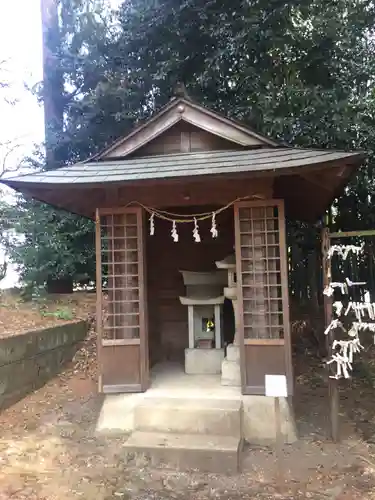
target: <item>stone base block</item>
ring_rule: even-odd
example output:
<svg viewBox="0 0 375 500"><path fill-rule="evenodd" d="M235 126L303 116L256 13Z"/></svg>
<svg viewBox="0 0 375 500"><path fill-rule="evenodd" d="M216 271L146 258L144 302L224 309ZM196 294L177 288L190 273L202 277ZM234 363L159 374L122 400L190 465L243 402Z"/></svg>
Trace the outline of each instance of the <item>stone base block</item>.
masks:
<svg viewBox="0 0 375 500"><path fill-rule="evenodd" d="M188 374L220 374L221 372L222 362L224 358L224 349L205 349L185 348L185 372Z"/></svg>
<svg viewBox="0 0 375 500"><path fill-rule="evenodd" d="M221 385L228 386L236 386L241 387L241 382L240 363L236 361L230 361L226 358L222 363L222 370Z"/></svg>
<svg viewBox="0 0 375 500"><path fill-rule="evenodd" d="M233 344L229 344L227 347L226 354L226 359L229 361L240 363L240 350L239 346Z"/></svg>
<svg viewBox="0 0 375 500"><path fill-rule="evenodd" d="M275 430L276 426L275 421L274 398L265 396L247 395L242 396L243 410L243 436L247 442L251 444L272 445L275 441ZM286 398L280 398L281 424L283 439L284 443L293 443L297 438L297 431L292 407L290 401Z"/></svg>

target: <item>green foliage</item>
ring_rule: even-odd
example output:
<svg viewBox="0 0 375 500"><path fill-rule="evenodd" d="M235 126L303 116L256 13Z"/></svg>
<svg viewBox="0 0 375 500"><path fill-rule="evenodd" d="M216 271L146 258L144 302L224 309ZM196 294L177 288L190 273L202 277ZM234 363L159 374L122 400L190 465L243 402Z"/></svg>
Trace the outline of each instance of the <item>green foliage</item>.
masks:
<svg viewBox="0 0 375 500"><path fill-rule="evenodd" d="M49 277L56 279L71 276L75 282L82 282L93 278L95 271L95 258L93 222L78 216L73 216L36 201L24 201L21 197L16 204L8 207L7 219L13 228L13 236L11 241L3 241L10 259L17 264L21 279L32 287L39 287L44 285Z"/></svg>
<svg viewBox="0 0 375 500"><path fill-rule="evenodd" d="M48 168L85 159L128 131L138 122L149 116L170 98L174 84L182 79L192 97L283 142L306 147L326 147L344 149L362 149L369 153L369 160L337 203L335 222L338 229L375 227L375 217L372 207L375 190L374 177L375 97L374 93L375 67L375 5L364 0L294 0L287 2L258 0L250 2L241 0L125 0L117 13L110 12L100 0L59 0L57 23L51 25L45 40L54 56L46 67L45 81L39 95L46 105L51 124L46 136L55 158ZM51 276L93 276L93 235L91 223L33 202L19 202L17 206L18 228L26 234L26 242L11 249L13 259L21 266L24 279L41 283ZM295 224L290 230L296 233L303 253L316 248L316 230Z"/></svg>
<svg viewBox="0 0 375 500"><path fill-rule="evenodd" d="M204 0L163 0L159 1L127 0L120 9L121 28L115 48L126 74L143 81L146 97L151 95L156 106L165 104L176 80L184 81L191 96L227 115L246 122L260 132L269 135L283 143L309 147L365 150L368 160L335 205L334 229L375 228L374 196L375 80L375 5L365 0L308 1L294 0L287 2L258 0L253 2ZM288 228L292 243L291 283L306 290L321 290L321 283L317 283L319 260L310 255L320 253L319 230L293 221Z"/></svg>
<svg viewBox="0 0 375 500"><path fill-rule="evenodd" d="M366 191L374 191L372 179L373 161L373 140L375 133L375 102L374 98L375 56L374 32L375 6L367 1L339 0L334 2L298 0L283 3L278 0L247 2L240 0L219 2L198 0L164 1L129 0L123 3L120 14L122 32L118 38L119 58L130 75L134 73L144 82L145 93L153 91L156 104L163 104L169 98L172 83L181 78L187 85L191 95L226 114L245 121L260 131L284 142L307 147L328 147L342 149L362 149L370 152L371 160L348 191L339 208L349 205L364 214L360 223L369 224L369 202L366 198ZM360 224L352 210L350 221L352 227Z"/></svg>
<svg viewBox="0 0 375 500"><path fill-rule="evenodd" d="M68 321L74 319L74 316L71 310L67 309L63 309L59 310L50 312L41 310L41 315L44 317L52 317L61 320Z"/></svg>

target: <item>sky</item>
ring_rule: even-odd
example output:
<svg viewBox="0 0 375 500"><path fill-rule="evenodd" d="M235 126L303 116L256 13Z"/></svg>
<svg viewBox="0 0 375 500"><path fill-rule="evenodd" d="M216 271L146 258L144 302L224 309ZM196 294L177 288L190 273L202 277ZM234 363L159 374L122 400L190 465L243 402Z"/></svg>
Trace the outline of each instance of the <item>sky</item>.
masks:
<svg viewBox="0 0 375 500"><path fill-rule="evenodd" d="M13 105L7 103L0 94L0 143L11 141L19 145L14 153L8 159L7 166L18 163L24 154L30 151L35 143L41 143L43 139L43 114L41 106L37 103L36 98L27 90L26 86L31 87L42 80L42 43L40 9L40 0L22 0L16 1L2 0L0 11L0 62L5 61L1 66L6 68L5 76L11 83L10 91L6 91L7 97L18 101ZM107 0L110 5L115 8L120 4L121 0ZM5 154L0 149L0 159Z"/></svg>
<svg viewBox="0 0 375 500"><path fill-rule="evenodd" d="M2 165L8 147L1 146L1 144L10 143L13 151L7 158L5 165L7 169L17 167L23 156L32 152L34 145L42 143L44 138L43 110L36 99L28 89L40 82L42 78L42 43L40 5L40 0L1 0L0 17L0 79L6 79L10 84L9 90L0 90L0 160ZM12 268L6 278L0 282L0 288L7 288L14 285L17 281L17 275ZM108 0L112 7L116 8L122 0ZM4 192L2 187L2 196L9 196L10 190ZM0 263L4 259L0 248ZM15 100L14 104L6 101Z"/></svg>
<svg viewBox="0 0 375 500"><path fill-rule="evenodd" d="M41 80L42 73L41 54L42 47L41 40L40 7L39 0L23 0L21 9L20 2L10 1L2 1L0 20L0 57L1 69L0 78L10 83L10 89L0 90L0 160L2 165L9 146L1 146L1 144L9 143L12 149L17 145L13 152L6 159L5 165L7 169L16 167L21 160L22 156L32 151L34 144L43 142L43 111L33 95L27 90L27 86L31 87ZM14 267L10 265L5 279L0 282L0 288L8 288L14 286L18 281L18 277ZM0 248L0 263L5 258ZM2 195L6 194L9 198L8 192L2 188ZM9 101L15 101L13 105Z"/></svg>
<svg viewBox="0 0 375 500"><path fill-rule="evenodd" d="M23 0L21 9L20 2L12 1L2 1L0 20L0 62L4 61L2 65L1 77L10 82L11 86L9 90L3 91L9 99L16 99L16 103L12 105L6 102L2 94L0 100L0 143L9 141L19 145L16 150L8 159L6 166L8 169L13 164L17 164L22 154L30 150L35 143L43 142L43 113L35 98L26 88L26 84L31 87L41 80L42 73L41 56L41 32L39 4L41 0Z"/></svg>

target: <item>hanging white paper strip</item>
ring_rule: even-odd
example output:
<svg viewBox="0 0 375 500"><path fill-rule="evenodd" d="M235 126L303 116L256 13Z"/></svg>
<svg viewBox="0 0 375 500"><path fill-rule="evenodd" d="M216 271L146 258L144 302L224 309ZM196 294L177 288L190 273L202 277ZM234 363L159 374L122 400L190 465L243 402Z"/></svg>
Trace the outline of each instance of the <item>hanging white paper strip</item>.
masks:
<svg viewBox="0 0 375 500"><path fill-rule="evenodd" d="M212 235L212 238L217 238L218 236L218 232L216 222L216 215L214 211L212 215L212 220L211 227L210 231Z"/></svg>
<svg viewBox="0 0 375 500"><path fill-rule="evenodd" d="M334 254L336 254L342 258L344 260L346 260L350 252L357 255L363 252L364 246L364 245L359 246L353 245L332 245L329 249L327 255L327 259L331 259Z"/></svg>
<svg viewBox="0 0 375 500"><path fill-rule="evenodd" d="M328 335L329 332L334 329L339 328L345 331L345 329L342 323L339 319L333 319L324 332L325 335Z"/></svg>
<svg viewBox="0 0 375 500"><path fill-rule="evenodd" d="M333 353L331 359L326 363L329 365L336 362L336 374L329 377L331 378L340 379L343 375L345 379L350 378L350 371L352 371L352 366L354 354L358 353L365 348L360 343L358 336L357 338L346 341L342 340L335 340L332 345L332 349L334 350L338 348L339 352Z"/></svg>
<svg viewBox="0 0 375 500"><path fill-rule="evenodd" d="M174 242L178 242L179 240L179 236L177 230L176 221L173 221L172 226L171 235L172 237Z"/></svg>
<svg viewBox="0 0 375 500"><path fill-rule="evenodd" d="M155 215L156 214L152 213L149 219L150 227L150 235L154 235L155 233L155 223L154 218L155 220Z"/></svg>
<svg viewBox="0 0 375 500"><path fill-rule="evenodd" d="M344 307L341 301L335 301L332 305L333 308L335 312L336 316L341 316L342 312Z"/></svg>
<svg viewBox="0 0 375 500"><path fill-rule="evenodd" d="M198 223L196 218L194 218L194 222L193 237L195 242L201 242L201 238L199 232L199 228Z"/></svg>

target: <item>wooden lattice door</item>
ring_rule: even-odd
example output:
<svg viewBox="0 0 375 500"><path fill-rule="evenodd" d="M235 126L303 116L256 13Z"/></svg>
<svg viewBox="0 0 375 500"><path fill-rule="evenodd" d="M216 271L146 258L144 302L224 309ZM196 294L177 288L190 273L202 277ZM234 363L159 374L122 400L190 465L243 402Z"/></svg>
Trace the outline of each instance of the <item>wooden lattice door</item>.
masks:
<svg viewBox="0 0 375 500"><path fill-rule="evenodd" d="M241 369L242 389L244 394L265 394L265 374L283 374L287 376L289 395L293 390L289 316L284 206L281 200L268 200L266 201L242 202L235 205L235 229L239 320L239 334Z"/></svg>
<svg viewBox="0 0 375 500"><path fill-rule="evenodd" d="M99 388L101 392L137 392L147 390L149 383L147 322L147 303L145 289L145 264L143 212L141 208L134 207L115 212L97 210L96 231L97 280L98 305L97 310L99 376Z"/></svg>

